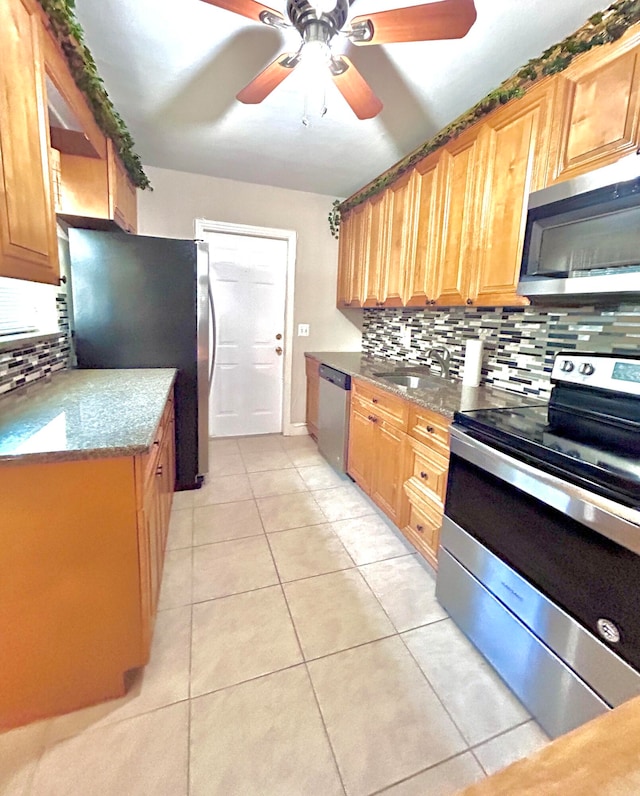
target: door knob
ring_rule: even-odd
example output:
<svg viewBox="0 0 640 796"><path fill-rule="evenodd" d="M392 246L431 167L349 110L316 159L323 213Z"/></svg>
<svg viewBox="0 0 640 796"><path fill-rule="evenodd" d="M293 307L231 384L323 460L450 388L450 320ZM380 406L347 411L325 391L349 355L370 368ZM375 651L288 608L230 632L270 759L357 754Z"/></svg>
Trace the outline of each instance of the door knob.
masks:
<svg viewBox="0 0 640 796"><path fill-rule="evenodd" d="M279 345L278 347L276 347L275 351L279 357L281 354L282 356L283 350Z"/></svg>
<svg viewBox="0 0 640 796"><path fill-rule="evenodd" d="M282 339L282 335L283 334L279 333L277 334L276 335L276 340L280 340Z"/></svg>

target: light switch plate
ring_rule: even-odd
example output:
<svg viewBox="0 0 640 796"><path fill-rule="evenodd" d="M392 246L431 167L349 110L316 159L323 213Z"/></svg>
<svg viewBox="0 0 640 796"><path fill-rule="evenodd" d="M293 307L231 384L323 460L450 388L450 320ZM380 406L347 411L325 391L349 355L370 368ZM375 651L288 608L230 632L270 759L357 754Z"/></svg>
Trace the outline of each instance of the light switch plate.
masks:
<svg viewBox="0 0 640 796"><path fill-rule="evenodd" d="M310 331L310 327L309 324L298 324L298 336L309 336Z"/></svg>

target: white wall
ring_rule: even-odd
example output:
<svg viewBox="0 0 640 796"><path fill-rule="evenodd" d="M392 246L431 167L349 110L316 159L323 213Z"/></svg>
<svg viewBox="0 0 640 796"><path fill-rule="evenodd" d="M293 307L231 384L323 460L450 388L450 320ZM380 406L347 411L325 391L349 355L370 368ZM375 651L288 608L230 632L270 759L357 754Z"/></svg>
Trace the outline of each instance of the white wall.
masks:
<svg viewBox="0 0 640 796"><path fill-rule="evenodd" d="M298 233L294 304L294 329L300 323L310 323L310 337L293 338L293 381L291 423L304 422L306 389L304 369L304 351L352 351L361 349L360 313L349 313L349 319L335 307L338 242L330 235L327 218L333 197L144 166L155 190L138 192L138 233L170 237L194 237L194 218L294 230Z"/></svg>

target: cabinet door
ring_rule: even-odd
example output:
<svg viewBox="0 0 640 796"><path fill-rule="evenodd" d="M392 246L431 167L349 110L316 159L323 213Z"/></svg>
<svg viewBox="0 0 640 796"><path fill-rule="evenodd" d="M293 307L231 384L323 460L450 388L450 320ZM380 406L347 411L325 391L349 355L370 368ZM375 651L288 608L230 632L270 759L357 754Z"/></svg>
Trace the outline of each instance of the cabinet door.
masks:
<svg viewBox="0 0 640 796"><path fill-rule="evenodd" d="M1 0L0 9L0 275L54 284L59 283L59 272L56 229L52 198L47 111L44 99L44 74L40 36L40 22L35 7L23 0Z"/></svg>
<svg viewBox="0 0 640 796"><path fill-rule="evenodd" d="M556 83L550 80L539 89L490 116L482 126L480 137L481 144L478 171L484 178L482 214L478 227L480 231L478 257L470 293L475 305L496 306L528 304L528 299L516 295L524 238L526 215L526 202L532 186L537 186L546 173L549 153L549 128Z"/></svg>
<svg viewBox="0 0 640 796"><path fill-rule="evenodd" d="M135 233L137 228L137 200L136 189L132 184L111 140L108 140L108 152L109 194L111 217L121 228L128 232Z"/></svg>
<svg viewBox="0 0 640 796"><path fill-rule="evenodd" d="M374 422L365 415L352 409L350 419L348 453L348 473L366 493L370 494L371 488L372 466L374 451Z"/></svg>
<svg viewBox="0 0 640 796"><path fill-rule="evenodd" d="M351 306L351 288L352 274L354 265L353 258L353 246L354 242L353 237L353 212L345 215L341 218L339 233L338 269L337 280L337 307Z"/></svg>
<svg viewBox="0 0 640 796"><path fill-rule="evenodd" d="M629 49L629 40L615 45L599 47L582 57L559 77L562 94L559 113L562 120L562 139L556 165L555 181L560 181L614 162L624 155L635 152L640 142L639 129L640 103L640 48Z"/></svg>
<svg viewBox="0 0 640 796"><path fill-rule="evenodd" d="M435 300L437 304L451 305L473 303L469 296L470 276L476 266L477 250L477 220L479 209L479 177L476 173L478 158L478 140L479 126L476 125L443 149L441 157L441 164L443 169L442 198L444 205L441 257L439 263Z"/></svg>
<svg viewBox="0 0 640 796"><path fill-rule="evenodd" d="M320 363L316 360L306 356L305 363L307 387L306 400L306 423L309 434L315 439L317 439L318 418L319 390L319 369Z"/></svg>
<svg viewBox="0 0 640 796"><path fill-rule="evenodd" d="M414 239L413 258L407 270L405 293L407 306L424 306L434 299L436 276L438 272L441 246L442 218L442 208L440 178L441 172L439 152L417 164L411 176L414 226Z"/></svg>
<svg viewBox="0 0 640 796"><path fill-rule="evenodd" d="M396 524L400 525L399 517L404 479L404 464L405 460L404 451L404 442L406 435L393 426L379 420L375 425L373 466L372 481L370 495L374 501Z"/></svg>
<svg viewBox="0 0 640 796"><path fill-rule="evenodd" d="M352 238L351 255L351 266L349 272L349 279L346 283L346 306L361 307L363 302L365 285L368 271L371 212L371 205L366 202L351 210L351 234Z"/></svg>
<svg viewBox="0 0 640 796"><path fill-rule="evenodd" d="M396 181L387 191L387 225L387 248L388 254L383 265L382 283L383 287L381 299L385 306L401 307L406 305L405 287L407 282L407 274L415 258L414 211L413 191L415 185L411 178L412 173L408 172Z"/></svg>
<svg viewBox="0 0 640 796"><path fill-rule="evenodd" d="M370 223L369 230L367 275L364 302L364 307L382 306L384 302L384 286L383 281L385 264L387 257L387 227L388 193L384 192L365 203L370 207Z"/></svg>

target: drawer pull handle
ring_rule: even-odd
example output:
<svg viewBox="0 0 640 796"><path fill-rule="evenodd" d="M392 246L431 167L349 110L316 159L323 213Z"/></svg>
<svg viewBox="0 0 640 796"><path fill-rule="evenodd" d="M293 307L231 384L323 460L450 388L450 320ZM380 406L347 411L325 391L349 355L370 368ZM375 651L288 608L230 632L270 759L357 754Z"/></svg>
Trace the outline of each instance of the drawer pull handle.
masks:
<svg viewBox="0 0 640 796"><path fill-rule="evenodd" d="M432 426L427 426L427 432L431 434L434 433L435 433L435 428Z"/></svg>
<svg viewBox="0 0 640 796"><path fill-rule="evenodd" d="M373 396L372 401L375 404L379 403L378 402L378 398L374 397Z"/></svg>
<svg viewBox="0 0 640 796"><path fill-rule="evenodd" d="M424 526L421 524L417 524L416 526L416 530L421 533L424 531Z"/></svg>
<svg viewBox="0 0 640 796"><path fill-rule="evenodd" d="M425 480L428 480L428 475L425 471L421 471L420 473L420 477Z"/></svg>
<svg viewBox="0 0 640 796"><path fill-rule="evenodd" d="M155 440L153 443L154 446L158 446L159 444L159 440Z"/></svg>
<svg viewBox="0 0 640 796"><path fill-rule="evenodd" d="M378 418L372 415L369 415L368 418L370 421L376 423L378 419Z"/></svg>
<svg viewBox="0 0 640 796"><path fill-rule="evenodd" d="M157 468L156 470L156 474L157 476L161 476L163 472L163 467L161 463Z"/></svg>

